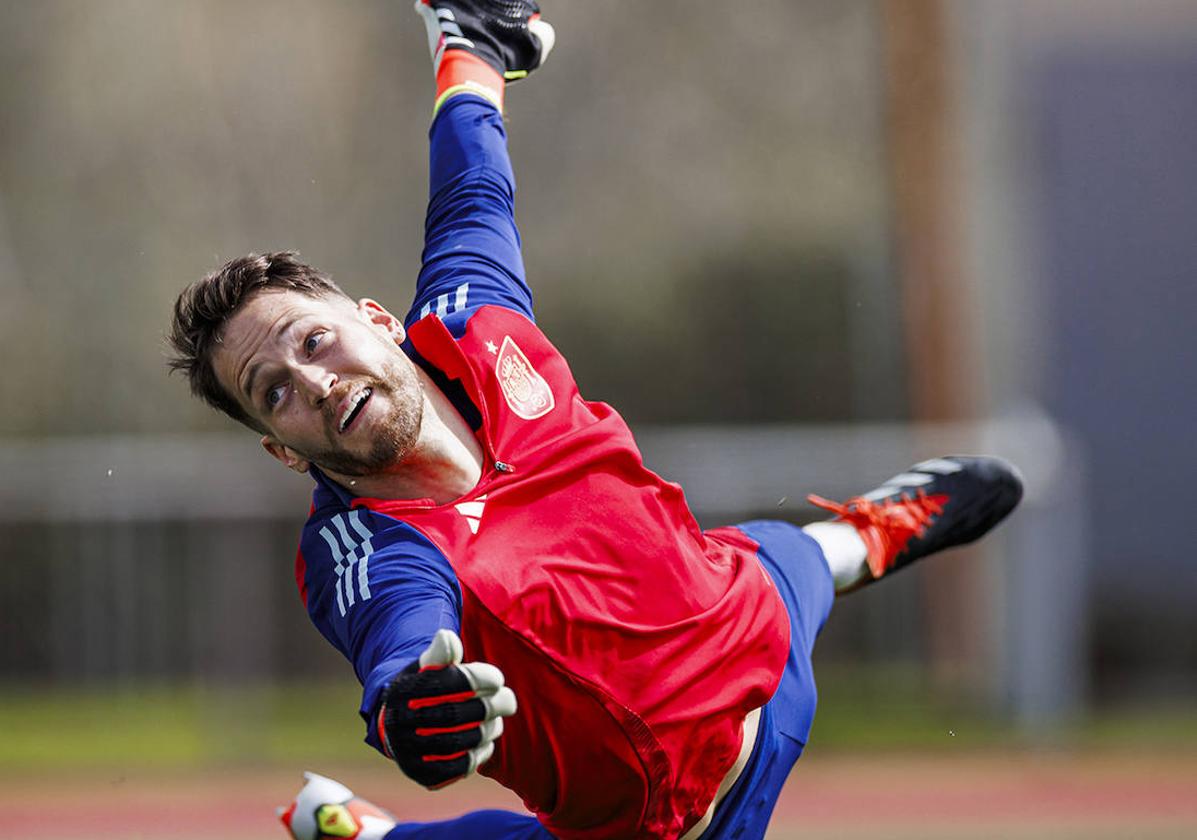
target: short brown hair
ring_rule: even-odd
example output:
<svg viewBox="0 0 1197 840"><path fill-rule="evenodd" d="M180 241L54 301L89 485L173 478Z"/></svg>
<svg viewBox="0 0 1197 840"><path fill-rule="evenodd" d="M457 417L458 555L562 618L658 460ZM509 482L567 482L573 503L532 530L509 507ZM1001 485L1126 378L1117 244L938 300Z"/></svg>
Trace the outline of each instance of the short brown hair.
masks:
<svg viewBox="0 0 1197 840"><path fill-rule="evenodd" d="M265 432L258 422L247 414L235 397L225 390L218 380L212 362L214 346L220 343L222 330L230 318L253 296L265 290L294 291L313 298L328 297L350 298L328 276L299 260L296 251L281 251L261 254L251 254L234 259L185 289L175 302L171 327L168 339L174 355L167 361L171 372L182 371L186 372L192 393L225 414L259 432Z"/></svg>

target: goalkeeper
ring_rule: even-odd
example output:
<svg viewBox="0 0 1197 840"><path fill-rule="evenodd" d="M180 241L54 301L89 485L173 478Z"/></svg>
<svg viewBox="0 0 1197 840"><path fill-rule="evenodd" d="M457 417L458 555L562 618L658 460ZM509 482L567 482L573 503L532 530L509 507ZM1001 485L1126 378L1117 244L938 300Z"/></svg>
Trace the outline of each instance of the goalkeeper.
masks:
<svg viewBox="0 0 1197 840"><path fill-rule="evenodd" d="M259 433L267 453L316 482L297 560L297 583L310 617L325 638L350 660L361 683L366 739L418 783L435 790L478 770L517 792L531 814L482 811L441 823L395 823L333 781L313 776L283 817L294 837L491 838L761 837L782 784L806 743L816 706L810 652L836 594L862 585L937 550L978 538L1011 510L1022 491L1013 469L994 458L943 458L917 465L868 494L839 504L819 499L837 518L804 528L764 520L702 532L677 487L645 469L628 427L611 407L583 400L564 359L535 325L514 219L514 186L501 114L506 82L538 69L554 43L533 2L424 0L416 4L429 30L436 77L426 241L413 307L402 321L369 297L353 301L326 276L285 251L237 258L181 293L174 310L172 367L186 371L194 393Z"/></svg>

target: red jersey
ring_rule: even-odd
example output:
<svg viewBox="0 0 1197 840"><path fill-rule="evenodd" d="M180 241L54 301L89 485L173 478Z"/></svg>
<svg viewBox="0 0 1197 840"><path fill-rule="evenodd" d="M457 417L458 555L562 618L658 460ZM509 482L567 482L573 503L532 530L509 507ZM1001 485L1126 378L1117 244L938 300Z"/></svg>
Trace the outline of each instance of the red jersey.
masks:
<svg viewBox="0 0 1197 840"><path fill-rule="evenodd" d="M609 405L582 400L566 361L526 316L493 304L443 320L431 314L409 327L411 354L476 425L485 460L482 478L472 492L451 504L354 498L322 479L302 546L300 580L317 627L354 662L367 690L362 713L371 714L383 685L416 656L440 626L460 631L467 661L488 661L501 669L520 702L490 760L479 770L516 792L549 831L561 838L676 837L702 817L740 750L744 715L768 701L779 682L789 648L789 622L784 605L756 555L757 544L736 529L702 532L687 507L681 488L647 470L626 423Z"/></svg>

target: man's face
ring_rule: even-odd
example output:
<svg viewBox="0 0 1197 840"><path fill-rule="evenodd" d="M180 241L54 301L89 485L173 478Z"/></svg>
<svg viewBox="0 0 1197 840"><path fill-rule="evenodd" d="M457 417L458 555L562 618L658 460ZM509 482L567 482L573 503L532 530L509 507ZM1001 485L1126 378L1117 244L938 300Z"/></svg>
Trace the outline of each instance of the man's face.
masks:
<svg viewBox="0 0 1197 840"><path fill-rule="evenodd" d="M356 304L341 297L312 298L292 291L262 291L246 302L226 324L212 362L220 383L267 432L262 441L264 447L287 466L303 472L312 463L337 476L365 476L394 472L418 440L423 408L423 391L414 366L398 346L405 336L401 323L375 302L365 299Z"/></svg>

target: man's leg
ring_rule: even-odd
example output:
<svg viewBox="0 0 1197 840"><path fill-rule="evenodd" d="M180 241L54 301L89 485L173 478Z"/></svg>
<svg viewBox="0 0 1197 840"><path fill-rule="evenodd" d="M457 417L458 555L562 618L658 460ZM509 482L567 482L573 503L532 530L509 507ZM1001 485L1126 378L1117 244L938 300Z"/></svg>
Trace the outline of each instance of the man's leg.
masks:
<svg viewBox="0 0 1197 840"><path fill-rule="evenodd" d="M817 699L811 656L816 639L830 611L835 595L833 579L819 544L799 527L788 522L759 520L734 526L758 544L758 558L775 585L789 616L791 646L783 673L773 697L761 710L756 740L751 757L734 785L720 804L702 838L736 837L745 839L763 837L777 799L791 769L803 751L813 721Z"/></svg>
<svg viewBox="0 0 1197 840"><path fill-rule="evenodd" d="M759 544L758 556L787 608L791 629L791 649L778 689L762 711L752 758L718 809L704 837L762 837L788 773L801 754L809 736L818 698L811 662L812 648L829 614L834 598L926 555L979 538L1004 518L1021 498L1021 482L1015 469L999 459L949 457L920 463L872 491L839 505L815 497L816 503L839 514L838 520L801 527L781 521L754 521L735 526Z"/></svg>

